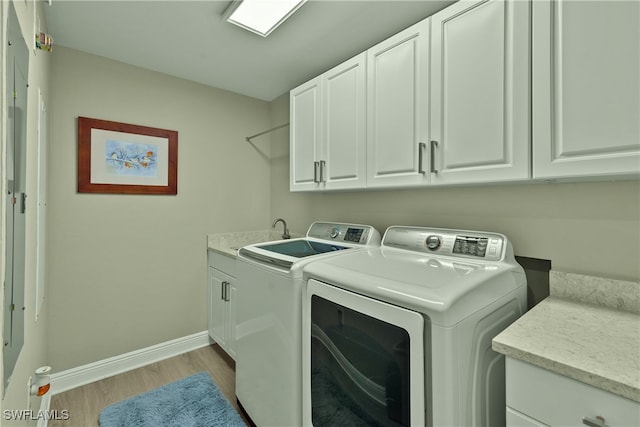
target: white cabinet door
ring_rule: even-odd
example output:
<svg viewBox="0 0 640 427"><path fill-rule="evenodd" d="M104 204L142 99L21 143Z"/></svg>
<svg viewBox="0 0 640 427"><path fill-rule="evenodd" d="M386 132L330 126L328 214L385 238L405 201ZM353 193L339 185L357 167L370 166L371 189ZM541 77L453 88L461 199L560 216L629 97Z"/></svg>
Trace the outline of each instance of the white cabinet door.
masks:
<svg viewBox="0 0 640 427"><path fill-rule="evenodd" d="M236 358L236 305L237 289L235 285L235 280L230 280L227 290L227 299L226 322L227 352L234 361Z"/></svg>
<svg viewBox="0 0 640 427"><path fill-rule="evenodd" d="M428 183L429 175L424 172L424 166L420 161L427 162L427 153L423 144L428 143L428 132L429 36L430 20L426 19L367 50L367 187L409 186Z"/></svg>
<svg viewBox="0 0 640 427"><path fill-rule="evenodd" d="M208 329L210 337L228 354L235 359L235 313L233 297L235 292L234 278L214 268L208 267Z"/></svg>
<svg viewBox="0 0 640 427"><path fill-rule="evenodd" d="M530 42L530 5L528 1L475 0L459 2L432 16L431 45L431 139L429 149L434 158L430 168L432 184L482 183L530 179Z"/></svg>
<svg viewBox="0 0 640 427"><path fill-rule="evenodd" d="M628 174L638 176L640 168L640 1L563 1L535 0L533 7L533 178L603 177Z"/></svg>
<svg viewBox="0 0 640 427"><path fill-rule="evenodd" d="M223 347L226 345L225 340L226 336L225 329L225 317L224 284L228 276L215 269L210 267L208 270L209 277L208 284L208 298L209 302L208 315L208 326L209 334L214 341Z"/></svg>
<svg viewBox="0 0 640 427"><path fill-rule="evenodd" d="M366 76L366 54L362 53L332 69L323 75L323 98L324 110L323 143L321 147L321 179L325 189L343 189L364 188L366 184L366 92L365 80Z"/></svg>
<svg viewBox="0 0 640 427"><path fill-rule="evenodd" d="M322 106L321 102L322 92L322 77L320 76L290 91L290 191L305 191L314 190L319 187L319 166L318 159L321 153L320 148L321 140Z"/></svg>

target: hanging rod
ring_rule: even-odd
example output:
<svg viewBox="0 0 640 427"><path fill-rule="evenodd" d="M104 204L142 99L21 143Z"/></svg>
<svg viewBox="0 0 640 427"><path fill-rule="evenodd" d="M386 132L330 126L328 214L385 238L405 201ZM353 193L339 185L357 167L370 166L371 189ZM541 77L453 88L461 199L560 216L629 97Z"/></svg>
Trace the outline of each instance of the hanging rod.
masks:
<svg viewBox="0 0 640 427"><path fill-rule="evenodd" d="M285 123L287 124L280 125L267 130L256 134L251 136L246 137L246 141L251 143L251 139L265 134L284 127L289 126L289 123Z"/></svg>

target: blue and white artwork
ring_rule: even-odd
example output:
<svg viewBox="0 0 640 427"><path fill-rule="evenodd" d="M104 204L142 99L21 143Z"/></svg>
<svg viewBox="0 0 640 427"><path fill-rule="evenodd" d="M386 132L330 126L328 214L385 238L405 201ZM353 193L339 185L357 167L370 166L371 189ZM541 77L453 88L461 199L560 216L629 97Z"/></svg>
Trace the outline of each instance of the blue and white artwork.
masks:
<svg viewBox="0 0 640 427"><path fill-rule="evenodd" d="M115 140L105 140L105 172L109 174L121 176L156 177L158 173L158 166L157 162L158 146L155 144L126 142Z"/></svg>

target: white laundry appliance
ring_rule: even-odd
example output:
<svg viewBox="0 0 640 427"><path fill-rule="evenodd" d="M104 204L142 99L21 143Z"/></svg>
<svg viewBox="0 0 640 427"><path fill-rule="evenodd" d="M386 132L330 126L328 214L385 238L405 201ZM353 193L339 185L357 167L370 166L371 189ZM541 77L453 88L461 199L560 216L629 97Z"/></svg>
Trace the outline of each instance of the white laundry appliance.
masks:
<svg viewBox="0 0 640 427"><path fill-rule="evenodd" d="M344 425L399 426L500 426L505 424L504 358L491 349L491 339L526 311L526 278L523 270L514 258L512 246L504 234L419 227L391 227L386 230L381 247L310 263L303 271L307 282L303 303L303 425L324 426Z"/></svg>
<svg viewBox="0 0 640 427"><path fill-rule="evenodd" d="M306 237L251 245L241 248L237 259L236 398L257 426L299 426L302 420L301 371L302 296L304 285L302 268L315 260L338 257L344 254L380 245L380 233L372 227L366 225L322 222L315 222L308 229Z"/></svg>

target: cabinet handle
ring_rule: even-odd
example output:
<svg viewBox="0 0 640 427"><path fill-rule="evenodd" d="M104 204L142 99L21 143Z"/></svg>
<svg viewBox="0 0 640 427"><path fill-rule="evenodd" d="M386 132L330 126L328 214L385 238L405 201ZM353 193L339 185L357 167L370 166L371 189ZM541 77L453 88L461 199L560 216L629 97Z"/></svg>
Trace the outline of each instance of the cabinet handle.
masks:
<svg viewBox="0 0 640 427"><path fill-rule="evenodd" d="M319 170L320 162L316 161L314 161L314 183L318 183L320 182L318 177L319 173L318 168Z"/></svg>
<svg viewBox="0 0 640 427"><path fill-rule="evenodd" d="M323 160L322 160L318 163L320 163L320 177L319 182L321 183L325 182L325 176L326 162Z"/></svg>
<svg viewBox="0 0 640 427"><path fill-rule="evenodd" d="M230 282L226 281L224 282L225 286L225 298L224 300L228 302L229 300L230 302L230 291L229 293L230 287Z"/></svg>
<svg viewBox="0 0 640 427"><path fill-rule="evenodd" d="M584 425L586 425L590 427L608 427L605 423L605 421L604 417L599 416L595 416L595 420L591 418L587 417L584 417L582 421Z"/></svg>
<svg viewBox="0 0 640 427"><path fill-rule="evenodd" d="M229 288L230 282L226 281L222 281L221 284L221 299L225 301L229 301L230 300L229 295Z"/></svg>
<svg viewBox="0 0 640 427"><path fill-rule="evenodd" d="M430 142L430 168L432 173L438 173L438 171L435 166L435 150L438 145L438 141L433 140L431 141Z"/></svg>
<svg viewBox="0 0 640 427"><path fill-rule="evenodd" d="M423 174L427 173L426 172L423 167L423 152L426 147L426 143L421 142L417 145L419 145L418 152L418 173Z"/></svg>

